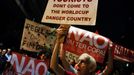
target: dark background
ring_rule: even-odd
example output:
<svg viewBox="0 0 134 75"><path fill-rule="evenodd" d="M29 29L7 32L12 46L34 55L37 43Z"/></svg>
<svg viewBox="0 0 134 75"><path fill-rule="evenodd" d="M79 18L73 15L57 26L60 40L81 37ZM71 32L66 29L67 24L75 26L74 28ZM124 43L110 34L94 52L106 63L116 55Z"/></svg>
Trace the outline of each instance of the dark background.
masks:
<svg viewBox="0 0 134 75"><path fill-rule="evenodd" d="M96 32L94 31L98 30L99 34L104 36L112 40L113 42L123 46L129 49L130 49L134 50L134 45L133 47L134 39L134 35L133 37L134 31L134 27L133 29L134 22L134 18L133 13L134 15L133 8L133 4L132 0L99 0L97 13L97 17L96 26L76 26L90 31ZM24 23L26 18L33 20L40 23L44 12L46 7L47 3L48 0L1 0L0 5L0 44L3 47L9 47L17 49L19 49L22 35Z"/></svg>

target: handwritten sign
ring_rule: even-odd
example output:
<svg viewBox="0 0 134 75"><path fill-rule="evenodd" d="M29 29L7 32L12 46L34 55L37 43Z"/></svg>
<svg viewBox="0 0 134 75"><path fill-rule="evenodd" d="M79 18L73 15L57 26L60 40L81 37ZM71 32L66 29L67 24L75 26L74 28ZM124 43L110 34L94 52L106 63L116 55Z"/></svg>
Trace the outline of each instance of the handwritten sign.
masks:
<svg viewBox="0 0 134 75"><path fill-rule="evenodd" d="M96 19L97 8L98 0L49 0L45 11L42 19L42 22L55 23L60 24L64 24L79 25L95 25Z"/></svg>
<svg viewBox="0 0 134 75"><path fill-rule="evenodd" d="M56 38L55 31L56 29L55 28L51 28L47 26L39 24L39 23L34 22L27 19L26 19L24 27L23 34L21 42L21 47L19 48L26 50L37 52L47 50L53 49L51 48L54 46L54 42Z"/></svg>

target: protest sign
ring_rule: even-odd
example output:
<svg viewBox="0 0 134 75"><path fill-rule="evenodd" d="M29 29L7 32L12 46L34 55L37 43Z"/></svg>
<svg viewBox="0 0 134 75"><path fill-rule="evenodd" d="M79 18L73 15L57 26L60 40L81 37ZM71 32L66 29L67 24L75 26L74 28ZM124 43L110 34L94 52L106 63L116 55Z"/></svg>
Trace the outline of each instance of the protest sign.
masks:
<svg viewBox="0 0 134 75"><path fill-rule="evenodd" d="M96 20L97 8L98 0L48 0L48 3L43 16L42 21L43 22L51 23L62 24L77 25L95 25Z"/></svg>
<svg viewBox="0 0 134 75"><path fill-rule="evenodd" d="M120 45L114 43L114 59L121 60L128 62L134 62L134 51L124 47Z"/></svg>
<svg viewBox="0 0 134 75"><path fill-rule="evenodd" d="M68 33L66 40L64 44L64 50L68 51L72 53L73 53L73 54L71 54L74 58L74 59L78 58L74 56L79 55L77 56L81 55L82 53L86 53L85 52L89 54L95 58L97 62L98 62L102 63L104 59L105 55L106 52L110 41L108 38L102 36L89 31L88 31L78 28L71 26ZM76 55L72 55L74 54L75 54ZM70 57L69 55L68 57Z"/></svg>
<svg viewBox="0 0 134 75"><path fill-rule="evenodd" d="M47 71L47 67L44 61L39 60L26 56L23 55L19 53L13 52L11 62L10 60L11 66L9 67L9 71L8 69L3 72L3 75L12 75L10 74L15 75L46 75Z"/></svg>
<svg viewBox="0 0 134 75"><path fill-rule="evenodd" d="M56 28L53 28L40 24L27 19L26 19L23 32L23 36L22 37L20 49L28 50L29 51L38 52L52 49L53 48L56 37L55 32Z"/></svg>

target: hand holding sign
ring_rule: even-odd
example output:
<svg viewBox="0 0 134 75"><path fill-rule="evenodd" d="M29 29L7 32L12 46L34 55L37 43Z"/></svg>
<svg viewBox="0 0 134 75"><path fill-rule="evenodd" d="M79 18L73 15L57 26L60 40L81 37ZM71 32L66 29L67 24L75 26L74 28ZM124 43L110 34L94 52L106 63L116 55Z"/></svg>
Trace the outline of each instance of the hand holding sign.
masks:
<svg viewBox="0 0 134 75"><path fill-rule="evenodd" d="M67 33L69 29L70 25L60 25L60 27L56 30L57 34L57 42L64 42L64 39L67 34Z"/></svg>

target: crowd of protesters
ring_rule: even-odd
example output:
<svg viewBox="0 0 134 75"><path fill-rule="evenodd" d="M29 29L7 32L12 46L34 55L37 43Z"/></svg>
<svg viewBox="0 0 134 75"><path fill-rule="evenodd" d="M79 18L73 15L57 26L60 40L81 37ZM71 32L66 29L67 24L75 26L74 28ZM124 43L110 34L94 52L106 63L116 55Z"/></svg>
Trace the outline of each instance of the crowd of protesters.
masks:
<svg viewBox="0 0 134 75"><path fill-rule="evenodd" d="M134 75L134 73L131 71L134 70L133 68L133 64L130 64L126 62L121 61L117 61L113 60L113 69L111 73L111 74L108 75ZM3 71L11 66L9 60L10 62L11 56L11 54L13 50L12 50L8 48L6 49L0 49L0 75L2 75L2 73ZM46 61L48 62L48 65L50 65L50 61L47 61L48 59L49 58L50 60L51 56L48 56L48 54L44 52L43 54L43 52L37 53L29 52L24 50L21 52L20 53L21 49L19 52L19 53L24 54L26 56L32 57L33 58L37 58L39 60ZM96 74L98 74L102 72L105 68L106 64L104 63L105 64L101 64L97 63L96 72ZM48 74L46 75L56 75L56 74L52 69L48 68ZM69 64L73 66L74 68L77 62L74 60L70 61ZM61 63L59 64L62 64L62 62L59 58L59 60ZM125 64L128 64L128 66L125 66ZM15 74L10 74L13 75Z"/></svg>
<svg viewBox="0 0 134 75"><path fill-rule="evenodd" d="M73 60L69 62L65 59L66 55L65 57L65 50L63 50L63 46L64 38L66 38L66 34L68 30L67 28L69 27L65 26L60 26L58 30L57 28L57 38L54 49L53 50L52 56L51 58L50 67L56 75L133 75L133 71L130 69L134 69L134 68L132 68L133 65L126 66L128 67L128 70L122 67L118 67L118 69L116 69L117 67L115 66L120 65L122 64L118 64L116 63L120 61L115 61L113 57L112 44L112 42L110 42L107 53L106 52L106 57L105 57L106 59L103 64L101 64L99 65L94 58L86 53L84 53L78 58L78 62L77 62L74 60ZM125 71L120 71L122 70L119 68L121 68ZM122 60L121 62L123 62ZM127 72L128 71L130 72Z"/></svg>
<svg viewBox="0 0 134 75"><path fill-rule="evenodd" d="M73 59L69 62L66 61L65 57L64 50L62 50L64 39L66 35L66 31L68 30L62 31L61 30L65 27L61 27L61 29L57 30L57 38L54 49L52 51L51 49L47 51L41 52L30 52L26 50L20 50L16 52L18 52L26 56L27 56L40 60L44 61L46 63L48 70L47 75L134 75L134 68L132 67L130 67L132 70L133 71L125 72L128 71L128 70L121 67L120 64L118 64L119 62L120 61L115 61L113 58L111 49L111 45L109 45L107 56L108 56L107 61L104 62L106 63L101 64L96 62L96 60L91 56L85 53L84 53L79 57L79 61L77 62L74 60ZM0 75L2 75L3 71L8 69L11 65L10 62L13 50L9 48L5 49L0 49ZM129 65L132 66L134 65ZM15 74L10 74L13 75ZM123 68L121 69L119 68ZM121 70L125 70L123 71ZM126 73L123 73L124 72Z"/></svg>

